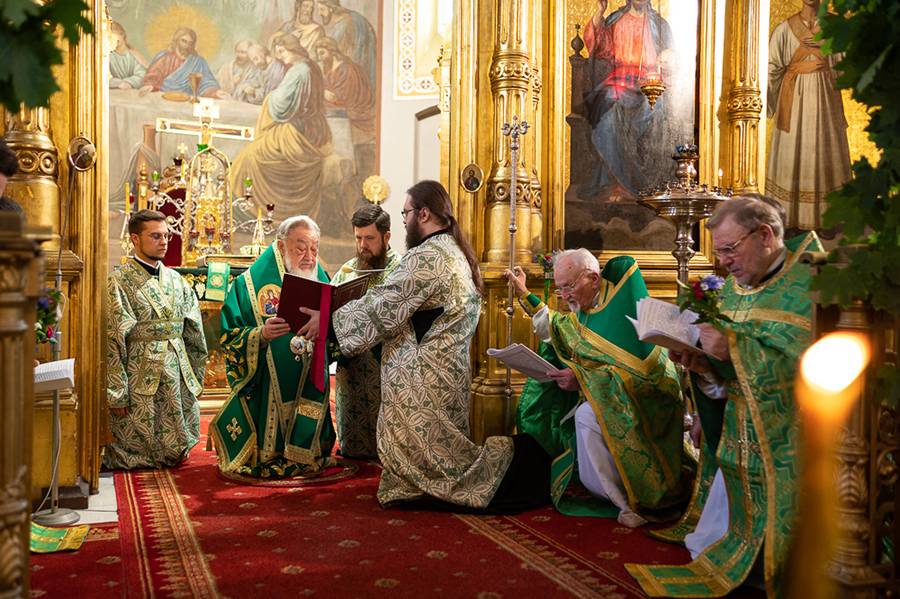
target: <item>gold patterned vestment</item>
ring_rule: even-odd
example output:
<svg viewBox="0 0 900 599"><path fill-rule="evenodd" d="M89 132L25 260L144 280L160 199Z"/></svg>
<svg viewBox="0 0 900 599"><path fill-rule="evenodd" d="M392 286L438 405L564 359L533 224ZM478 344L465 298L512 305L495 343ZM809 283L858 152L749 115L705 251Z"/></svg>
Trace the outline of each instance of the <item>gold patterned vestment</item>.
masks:
<svg viewBox="0 0 900 599"><path fill-rule="evenodd" d="M214 441L219 468L223 472L263 478L289 478L319 474L334 463L331 453L334 437L328 401L330 390L328 383L320 390L313 381L313 360L307 353L297 362L290 346L293 335L288 334L266 341L261 335L266 319L276 316L285 269L281 253L273 242L249 269L236 278L226 298L221 312L222 347L226 360L226 371L231 393L209 425L209 433ZM316 280L327 284L328 279L320 264ZM323 363L320 375L327 381L327 363Z"/></svg>
<svg viewBox="0 0 900 599"><path fill-rule="evenodd" d="M354 458L377 458L376 435L376 426L381 403L381 344L350 358L338 358L335 379L335 423L340 451L342 456ZM389 248L384 272L373 273L368 282L369 289L382 283L389 273L399 262L402 256ZM347 273L341 270L332 278L331 285L337 285L360 276L355 272ZM352 268L358 268L358 258L353 258L344 265Z"/></svg>
<svg viewBox="0 0 900 599"><path fill-rule="evenodd" d="M672 520L680 515L690 497L695 463L683 440L683 403L675 370L664 349L638 340L633 326L625 315L635 316L637 301L648 293L636 261L628 255L609 259L601 274L598 306L576 313L549 312L552 348L564 367L572 368L579 382L582 396L592 407L610 453L622 479L629 506L646 519L656 521ZM555 383L526 386L519 403L518 422L521 432L527 432L539 440L555 459L552 470L552 497L559 510L570 515L605 514L587 502L574 501L563 495L574 475L576 443L574 430L555 418L549 423L545 415L554 412L551 403L563 403L564 410L579 402L571 392L562 392Z"/></svg>
<svg viewBox="0 0 900 599"><path fill-rule="evenodd" d="M513 443L510 437L489 437L483 446L476 446L469 438L471 379L470 342L479 321L482 301L473 283L470 267L451 235L444 232L431 236L408 252L381 285L371 288L363 298L353 301L333 313L332 322L341 351L350 356L382 343L382 405L376 433L378 454L384 467L377 496L382 505L421 498L426 495L451 503L477 509L486 507L494 496L513 458Z"/></svg>
<svg viewBox="0 0 900 599"><path fill-rule="evenodd" d="M198 396L201 392L207 357L207 349L197 297L188 283L175 271L160 264L159 279L151 275L133 259L112 273L108 279L108 346L107 398L110 408L128 408L128 414L122 417L110 412L110 430L118 441L106 446L104 463L111 468L150 468L175 465L200 439Z"/></svg>

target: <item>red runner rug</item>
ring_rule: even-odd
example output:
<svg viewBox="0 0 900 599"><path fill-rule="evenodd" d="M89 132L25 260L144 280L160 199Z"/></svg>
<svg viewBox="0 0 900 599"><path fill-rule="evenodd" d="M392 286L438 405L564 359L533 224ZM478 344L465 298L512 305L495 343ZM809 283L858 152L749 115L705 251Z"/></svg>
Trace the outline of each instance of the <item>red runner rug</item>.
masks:
<svg viewBox="0 0 900 599"><path fill-rule="evenodd" d="M43 597L50 599L61 597L83 597L99 598L124 596L123 583L124 579L123 562L123 554L117 523L91 525L83 542L78 551L40 554L32 554L30 572L30 598Z"/></svg>
<svg viewBox="0 0 900 599"><path fill-rule="evenodd" d="M424 597L491 599L527 597L565 597L623 599L645 596L625 570L623 563L686 563L689 559L686 549L651 539L642 531L620 527L614 519L565 517L549 506L514 517L480 517L382 509L375 498L380 470L376 462L358 462L362 469L358 477L328 485L281 488L238 485L216 476L215 453L203 451L202 440L185 463L173 469L115 473L121 547L87 540L77 553L33 557L32 596L160 598L316 597L410 599ZM67 568L50 564L61 556L80 560L77 581L67 580ZM741 597L762 597L763 593L740 592Z"/></svg>

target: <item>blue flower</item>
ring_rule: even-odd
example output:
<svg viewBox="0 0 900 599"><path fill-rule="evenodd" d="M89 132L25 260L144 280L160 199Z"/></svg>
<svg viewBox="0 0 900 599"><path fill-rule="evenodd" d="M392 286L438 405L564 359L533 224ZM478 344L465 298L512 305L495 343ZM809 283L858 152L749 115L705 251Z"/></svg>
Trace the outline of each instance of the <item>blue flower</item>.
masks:
<svg viewBox="0 0 900 599"><path fill-rule="evenodd" d="M722 278L714 275L709 275L702 278L702 282L706 285L707 289L712 290L717 290L722 289L724 282Z"/></svg>

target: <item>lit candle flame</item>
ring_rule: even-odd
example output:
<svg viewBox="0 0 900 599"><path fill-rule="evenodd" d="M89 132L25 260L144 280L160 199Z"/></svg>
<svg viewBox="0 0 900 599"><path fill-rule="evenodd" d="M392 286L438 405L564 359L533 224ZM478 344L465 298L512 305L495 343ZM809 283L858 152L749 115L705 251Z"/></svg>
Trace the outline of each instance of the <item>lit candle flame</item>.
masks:
<svg viewBox="0 0 900 599"><path fill-rule="evenodd" d="M857 380L869 361L869 351L867 341L860 335L841 332L831 334L823 338L813 345L805 352L800 365L800 375L808 386L810 393L802 393L798 395L805 409L812 410L823 416L839 418L847 411L857 397L857 394L844 392Z"/></svg>

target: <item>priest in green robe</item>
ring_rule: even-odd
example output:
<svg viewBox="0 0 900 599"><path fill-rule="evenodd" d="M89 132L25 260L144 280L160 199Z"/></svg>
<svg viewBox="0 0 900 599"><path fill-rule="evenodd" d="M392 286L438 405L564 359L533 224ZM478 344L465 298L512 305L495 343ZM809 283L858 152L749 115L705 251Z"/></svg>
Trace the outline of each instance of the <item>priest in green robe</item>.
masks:
<svg viewBox="0 0 900 599"><path fill-rule="evenodd" d="M169 231L163 213L151 210L139 210L129 219L129 233L135 249L135 257L109 275L108 281L107 382L107 399L110 410L109 425L116 442L105 446L104 465L116 469L154 468L175 465L187 459L189 451L200 439L199 405L197 399L201 393L207 358L207 348L197 296L189 285L178 273L161 263L168 247Z"/></svg>
<svg viewBox="0 0 900 599"><path fill-rule="evenodd" d="M551 311L539 298L527 291L525 274L520 267L505 271L521 300L531 313L534 332L545 345L542 350L561 369L548 373L553 382L528 386L520 398L518 428L535 436L554 457L552 494L556 506L565 513L584 514L585 506L573 505L563 494L572 479L577 458L579 479L593 496L613 502L619 523L630 527L677 518L689 501L696 463L683 442L683 402L675 369L663 348L639 341L628 316L635 317L637 301L648 294L635 259L624 255L608 261L601 273L597 259L584 248L560 252L555 262L554 279L570 312Z"/></svg>
<svg viewBox="0 0 900 599"><path fill-rule="evenodd" d="M350 302L331 315L332 334L344 355L354 355L382 343L382 399L376 434L377 448L383 469L377 496L382 506L474 513L517 513L549 502L549 456L530 435L488 437L482 447L474 444L469 437L472 373L469 347L481 314L483 284L475 253L456 221L450 197L439 182L423 180L409 189L402 213L406 227L408 252L381 285L371 288L363 298Z"/></svg>
<svg viewBox="0 0 900 599"><path fill-rule="evenodd" d="M226 375L232 392L211 423L209 430L215 444L219 468L227 477L230 473L263 478L285 478L317 475L334 463L331 453L334 437L328 401L329 393L327 359L319 373L312 352L301 343L295 344L288 324L276 314L285 272L327 283L329 279L317 261L320 232L315 222L307 216L297 216L285 220L278 229L275 242L267 248L248 270L236 278L225 300L221 314L221 344L226 360Z"/></svg>
<svg viewBox="0 0 900 599"><path fill-rule="evenodd" d="M809 267L797 261L801 252L823 250L814 232L784 243L784 212L772 199L752 194L724 202L707 222L721 265L729 270L719 309L733 320L721 334L711 324L701 324L701 346L707 351L727 358L720 362L697 352L682 352L674 357L691 369L704 436L720 473L721 483L713 483L695 531L686 538L694 560L683 566L625 565L649 595L675 597L721 597L745 581L765 586L768 598L786 597L787 553L797 526L799 455L799 422L793 389L799 358L810 342L811 311Z"/></svg>
<svg viewBox="0 0 900 599"><path fill-rule="evenodd" d="M338 359L335 377L335 420L340 454L345 457L358 458L377 458L376 437L376 428L381 402L381 345L379 344L352 357ZM402 256L390 247L391 225L390 215L377 204L368 204L355 212L351 220L357 247L357 255L342 266L341 270L333 277L332 284L337 285L364 275L368 275L368 289L380 284L399 263Z"/></svg>

